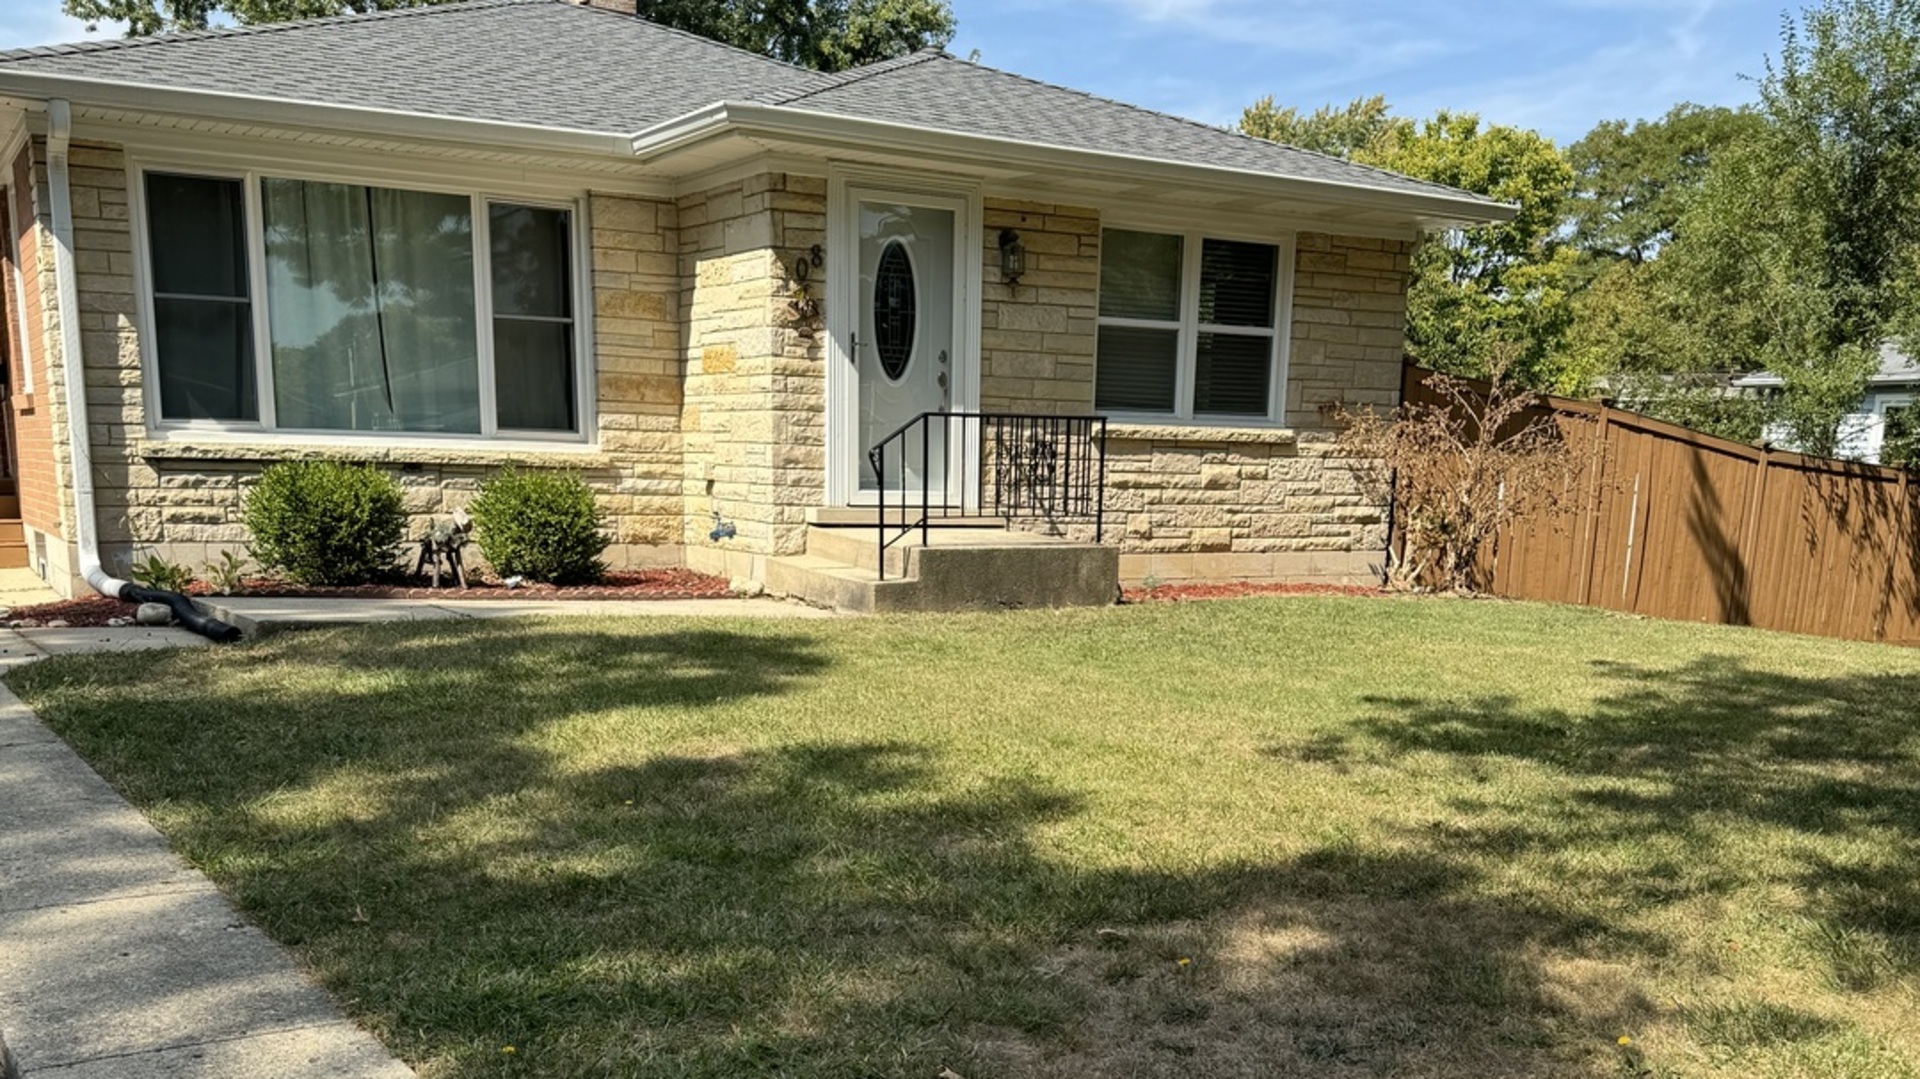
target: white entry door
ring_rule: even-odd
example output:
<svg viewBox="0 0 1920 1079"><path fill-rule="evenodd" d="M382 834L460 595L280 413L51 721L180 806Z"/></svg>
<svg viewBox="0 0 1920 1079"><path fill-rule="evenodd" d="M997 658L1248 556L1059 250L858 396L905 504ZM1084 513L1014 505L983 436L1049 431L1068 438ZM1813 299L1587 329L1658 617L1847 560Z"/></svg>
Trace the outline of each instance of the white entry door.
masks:
<svg viewBox="0 0 1920 1079"><path fill-rule="evenodd" d="M956 411L963 400L963 326L959 314L971 293L963 287L963 253L969 215L965 199L854 189L842 201L855 265L848 292L851 303L841 308L835 335L844 376L838 394L838 488L848 502L872 503L883 489L890 502L904 490L917 501L922 491L939 500L960 489L956 451L961 432L936 421L886 443L883 477L870 464L868 452L923 414Z"/></svg>

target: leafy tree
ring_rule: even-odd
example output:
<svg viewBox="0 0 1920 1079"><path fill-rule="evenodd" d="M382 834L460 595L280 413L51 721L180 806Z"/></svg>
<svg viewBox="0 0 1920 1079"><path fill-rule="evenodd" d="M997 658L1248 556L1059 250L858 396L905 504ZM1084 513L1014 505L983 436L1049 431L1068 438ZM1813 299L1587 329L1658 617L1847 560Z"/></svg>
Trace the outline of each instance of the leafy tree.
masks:
<svg viewBox="0 0 1920 1079"><path fill-rule="evenodd" d="M1859 402L1883 341L1909 331L1920 274L1920 0L1829 0L1784 26L1782 53L1760 84L1762 126L1721 154L1676 226L1685 235L1668 260L1700 355L1717 354L1736 366L1768 368L1784 379L1778 417L1802 450L1823 455L1836 451L1841 418Z"/></svg>
<svg viewBox="0 0 1920 1079"><path fill-rule="evenodd" d="M639 0L638 13L645 18L792 63L825 71L837 71L906 54L925 47L945 47L955 32L955 20L947 0L673 0Z"/></svg>
<svg viewBox="0 0 1920 1079"><path fill-rule="evenodd" d="M639 0L638 13L645 18L789 62L832 72L905 54L927 46L944 46L954 34L955 22L948 0ZM225 16L245 25L416 6L443 0L62 0L65 13L93 24L107 19L127 22L129 36L207 28L217 16Z"/></svg>
<svg viewBox="0 0 1920 1079"><path fill-rule="evenodd" d="M1293 107L1278 108L1270 95L1244 110L1240 126L1244 133L1307 150L1344 158L1362 158L1372 155L1395 124L1384 96L1376 95L1370 98L1357 98L1344 106L1326 105L1305 116Z"/></svg>
<svg viewBox="0 0 1920 1079"><path fill-rule="evenodd" d="M1514 352L1512 376L1529 385L1569 391L1583 388L1590 375L1567 365L1561 343L1570 323L1568 277L1574 260L1557 242L1573 173L1550 140L1528 130L1484 123L1474 114L1444 112L1424 121L1390 116L1385 100L1375 96L1305 114L1262 100L1243 114L1242 131L1474 192L1519 206L1514 221L1429 236L1416 249L1408 301L1407 348L1412 359L1439 370L1462 374L1485 374L1485 357L1501 350Z"/></svg>
<svg viewBox="0 0 1920 1079"><path fill-rule="evenodd" d="M1659 249L1674 239L1676 226L1689 198L1700 188L1714 159L1727 148L1757 134L1766 121L1751 110L1700 106L1682 103L1655 121L1606 120L1565 151L1576 180L1568 211L1573 242L1583 253L1641 263L1656 257Z"/></svg>

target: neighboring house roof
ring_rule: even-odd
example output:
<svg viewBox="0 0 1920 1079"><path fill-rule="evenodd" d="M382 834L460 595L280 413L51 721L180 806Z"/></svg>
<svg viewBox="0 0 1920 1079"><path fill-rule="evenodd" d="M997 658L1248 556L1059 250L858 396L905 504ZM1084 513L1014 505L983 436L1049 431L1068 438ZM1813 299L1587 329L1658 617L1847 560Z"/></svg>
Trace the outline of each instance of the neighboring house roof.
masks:
<svg viewBox="0 0 1920 1079"><path fill-rule="evenodd" d="M458 3L275 24L0 52L0 93L16 85L138 87L552 129L633 140L699 111L728 103L767 108L762 115L838 117L1049 148L1090 152L1445 201L1491 220L1511 216L1511 209L1479 196L987 68L932 50L834 75L805 70L636 18L555 0L468 0Z"/></svg>
<svg viewBox="0 0 1920 1079"><path fill-rule="evenodd" d="M1907 355L1896 345L1889 343L1882 346L1879 369L1869 378L1869 386L1920 385L1920 363ZM1758 372L1735 380L1733 386L1745 388L1777 388L1785 384L1779 376L1770 372Z"/></svg>

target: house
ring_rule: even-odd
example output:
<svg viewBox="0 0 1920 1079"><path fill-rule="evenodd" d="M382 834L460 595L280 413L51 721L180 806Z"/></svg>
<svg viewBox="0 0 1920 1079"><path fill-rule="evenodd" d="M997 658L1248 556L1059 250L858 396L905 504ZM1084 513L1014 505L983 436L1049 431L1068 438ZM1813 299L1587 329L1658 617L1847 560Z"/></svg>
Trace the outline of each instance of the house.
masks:
<svg viewBox="0 0 1920 1079"><path fill-rule="evenodd" d="M1841 421L1837 454L1844 458L1878 464L1883 463L1883 451L1887 438L1915 420L1911 409L1920 389L1920 365L1893 344L1882 346L1879 367L1869 379L1867 391L1858 406ZM1735 380L1733 384L1737 389L1765 394L1778 392L1784 384L1780 377L1770 372L1758 372ZM1790 449L1792 440L1786 428L1775 425L1766 432L1767 439Z"/></svg>
<svg viewBox="0 0 1920 1079"><path fill-rule="evenodd" d="M1409 248L1422 231L1508 219L1512 209L1470 194L1079 93L929 51L834 75L799 69L639 20L613 0L469 0L435 7L0 53L0 145L4 145L9 447L27 560L61 591L77 591L96 558L112 573L149 552L196 567L246 542L240 502L261 466L286 457L339 457L393 469L420 524L459 505L482 476L504 465L575 470L594 484L615 532L615 566L681 565L765 583L862 574L844 530L873 547L881 498L946 505L962 515L1036 517L1023 534L1080 549L1099 539L1129 579L1370 580L1384 545L1383 514L1329 449L1333 408L1397 402ZM838 553L854 568L835 574L818 560Z"/></svg>

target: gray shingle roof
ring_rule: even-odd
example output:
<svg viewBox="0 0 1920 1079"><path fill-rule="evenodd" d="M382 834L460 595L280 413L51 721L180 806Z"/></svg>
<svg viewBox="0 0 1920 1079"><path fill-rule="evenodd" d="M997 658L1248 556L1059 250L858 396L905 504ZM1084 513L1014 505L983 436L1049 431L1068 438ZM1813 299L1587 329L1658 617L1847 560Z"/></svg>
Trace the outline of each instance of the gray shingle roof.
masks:
<svg viewBox="0 0 1920 1079"><path fill-rule="evenodd" d="M1458 190L1016 75L929 50L904 60L845 73L831 85L805 90L781 103L811 110L940 130L994 136L1075 149L1127 153L1135 156L1432 195L1462 196Z"/></svg>
<svg viewBox="0 0 1920 1079"><path fill-rule="evenodd" d="M753 100L786 96L822 85L828 77L630 17L549 0L469 0L463 3L205 32L0 52L0 72L19 70L162 86L628 135L722 99Z"/></svg>
<svg viewBox="0 0 1920 1079"><path fill-rule="evenodd" d="M555 0L467 0L457 3L257 26L0 52L0 74L20 72L517 124L627 136L721 101L750 102L925 128L1422 195L1475 198L1459 191L976 65L933 50L831 76L809 71L634 18Z"/></svg>

